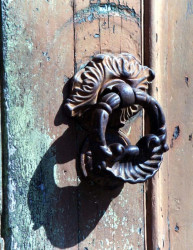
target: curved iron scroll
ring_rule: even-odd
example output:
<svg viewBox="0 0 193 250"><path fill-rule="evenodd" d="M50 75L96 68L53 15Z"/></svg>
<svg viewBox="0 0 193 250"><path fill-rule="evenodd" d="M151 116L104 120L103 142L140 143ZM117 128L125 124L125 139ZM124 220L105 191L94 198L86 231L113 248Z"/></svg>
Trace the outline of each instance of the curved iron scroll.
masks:
<svg viewBox="0 0 193 250"><path fill-rule="evenodd" d="M117 55L108 55L104 54L95 56L86 66L85 68L76 73L72 80L72 87L70 95L66 102L64 107L70 116L76 117L88 133L87 137L82 148L80 165L84 176L101 185L110 187L119 185L124 182L135 183L144 182L155 174L159 169L162 159L163 152L167 152L165 118L159 103L156 100L145 92L151 82L154 78L154 73L150 68L143 66L130 54L124 53ZM143 107L150 117L151 129L151 134L146 135L139 140L135 146L131 145L126 135L119 130L129 118L135 115Z"/></svg>

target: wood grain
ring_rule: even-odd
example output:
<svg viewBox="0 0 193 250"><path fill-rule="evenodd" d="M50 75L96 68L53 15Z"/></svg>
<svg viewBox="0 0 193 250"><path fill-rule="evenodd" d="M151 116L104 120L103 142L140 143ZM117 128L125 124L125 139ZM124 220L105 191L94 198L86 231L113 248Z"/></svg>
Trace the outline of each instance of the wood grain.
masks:
<svg viewBox="0 0 193 250"><path fill-rule="evenodd" d="M193 230L192 226L193 216L193 190L193 184L192 179L193 175L192 166L193 149L192 138L192 129L193 121L192 100L193 92L192 81L193 77L192 70L193 59L192 54L192 45L193 37L191 32L193 23L192 8L192 1L183 1L181 0L170 3L167 1L157 2L159 1L150 1L149 9L151 10L149 14L150 26L149 35L150 47L149 60L150 66L156 71L156 78L153 89L153 94L161 104L166 115L166 119L168 130L168 142L170 146L170 150L164 157L164 161L158 174L149 185L152 189L148 194L152 196L148 203L149 213L146 215L151 220L151 224L147 230L150 234L147 249L192 249L193 243Z"/></svg>
<svg viewBox="0 0 193 250"><path fill-rule="evenodd" d="M3 21L5 82L4 87L5 110L7 141L5 141L4 177L4 193L3 236L6 243L6 249L133 249L144 249L144 238L143 185L127 185L121 190L101 190L85 184L77 179L76 160L82 138L81 129L63 115L61 106L63 97L62 90L65 97L68 92L67 85L63 86L73 74L87 63L94 54L106 52L114 53L127 52L132 53L141 61L141 50L140 1L129 0L125 1L95 1L58 1L20 1L2 0ZM132 125L130 139L134 144L142 134L142 113ZM129 126L124 129L128 132Z"/></svg>
<svg viewBox="0 0 193 250"><path fill-rule="evenodd" d="M4 91L6 119L7 138L5 142L4 181L4 196L3 235L6 249L48 249L72 247L76 244L78 236L77 207L77 182L75 164L76 149L75 144L75 134L71 125L68 129L68 121L63 121L59 109L63 99L62 91L64 84L74 73L74 58L73 9L70 1L2 1L3 23L5 80Z"/></svg>
<svg viewBox="0 0 193 250"><path fill-rule="evenodd" d="M143 185L126 185L122 190L112 191L108 191L90 189L88 194L84 188L80 190L79 211L79 222L80 238L79 249L128 249L132 248L137 249L144 249L144 224L143 201ZM118 4L116 1L101 1L101 5L100 9L95 3L90 4L90 10L93 14L87 22L75 23L75 46L77 65L77 69L81 68L80 63L84 63L90 60L90 56L99 53L115 53L128 52L133 53L140 61L141 57L141 29L137 18L132 18L129 14L129 7L126 14L112 12L123 10L125 5L130 7L130 1ZM142 117L138 118L133 125L131 132L130 138L135 144L142 132ZM76 1L75 10L81 10L81 3ZM137 2L133 8L139 8L140 2ZM89 228L93 229L88 236ZM83 16L78 20L84 20ZM92 7L96 10L92 12ZM140 13L136 13L140 18ZM115 2L115 6L111 3ZM88 5L89 7L89 1L87 1ZM87 20L89 15L87 14ZM84 1L85 9L86 6Z"/></svg>

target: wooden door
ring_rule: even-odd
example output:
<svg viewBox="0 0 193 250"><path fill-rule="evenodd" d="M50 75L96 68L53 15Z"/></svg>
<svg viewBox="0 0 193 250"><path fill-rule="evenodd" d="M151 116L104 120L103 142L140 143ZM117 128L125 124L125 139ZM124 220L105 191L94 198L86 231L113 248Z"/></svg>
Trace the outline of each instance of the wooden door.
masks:
<svg viewBox="0 0 193 250"><path fill-rule="evenodd" d="M150 66L156 71L156 79L152 87L152 94L161 104L164 110L166 117L168 132L168 142L170 149L166 155L159 173L147 186L148 190L147 195L147 215L148 219L147 228L149 232L148 241L149 249L182 249L184 250L193 248L193 230L192 226L193 214L193 184L192 180L193 174L192 170L193 148L192 140L193 118L192 100L193 92L192 80L193 78L192 69L193 61L192 52L193 30L193 1L189 0L185 1L152 1L145 1L146 24L145 29L149 35L146 40L146 47L150 50L143 49L149 54L145 56Z"/></svg>
<svg viewBox="0 0 193 250"><path fill-rule="evenodd" d="M192 1L175 0L170 3L165 0L161 2L141 0L110 1L86 0L32 0L2 0L3 66L4 67L2 140L3 158L3 212L1 228L6 249L158 249L189 249L193 248L192 225L192 175L191 163L192 155L192 130L193 116L191 108L192 100L192 54L191 50L192 40ZM129 52L139 60L154 69L157 75L150 93L162 104L166 117L170 151L166 154L159 173L148 183L135 185L125 184L123 189L106 190L82 183L77 174L77 163L82 137L81 128L75 123L64 115L62 108L63 97L69 93L65 83L95 55L106 52L114 53ZM129 133L130 140L135 143L144 133L144 119L141 111L137 118L130 123L131 129L125 128Z"/></svg>

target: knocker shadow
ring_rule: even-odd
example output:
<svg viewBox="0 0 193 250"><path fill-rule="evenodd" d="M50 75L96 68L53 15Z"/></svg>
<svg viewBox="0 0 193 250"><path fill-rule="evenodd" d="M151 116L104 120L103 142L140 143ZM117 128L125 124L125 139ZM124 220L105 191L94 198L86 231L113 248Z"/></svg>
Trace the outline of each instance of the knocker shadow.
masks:
<svg viewBox="0 0 193 250"><path fill-rule="evenodd" d="M55 119L55 125L57 126L63 123L68 124L69 127L62 136L57 139L44 155L39 164L30 182L28 196L28 204L31 214L31 218L34 224L33 230L36 230L43 226L45 230L47 237L53 246L60 248L68 248L72 247L86 238L93 230L107 209L112 199L118 195L123 187L115 190L104 190L96 186L91 186L83 181L77 186L69 186L61 188L57 186L54 177L54 168L55 164L60 164L69 162L71 160L76 158L77 154L76 138L75 137L74 128L71 123L62 113L62 109L60 107Z"/></svg>

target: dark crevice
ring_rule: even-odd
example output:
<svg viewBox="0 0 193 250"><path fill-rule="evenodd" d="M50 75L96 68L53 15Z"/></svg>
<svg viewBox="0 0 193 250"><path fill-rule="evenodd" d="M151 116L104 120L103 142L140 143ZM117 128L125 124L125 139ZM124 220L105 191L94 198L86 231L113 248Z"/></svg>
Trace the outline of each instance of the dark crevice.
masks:
<svg viewBox="0 0 193 250"><path fill-rule="evenodd" d="M153 186L152 179L151 179L146 182L145 186L146 192L146 201L145 208L146 206L145 213L146 211L145 218L145 227L146 231L145 229L146 236L145 234L146 243L145 241L146 246L145 248L149 250L153 250L154 249L153 236L153 231L154 223L153 221L154 213L152 205L153 203L153 193L152 195L153 190ZM151 53L151 18L152 7L151 3L152 1L147 0L143 0L143 8L144 13L143 20L143 57L144 65L151 67L151 60L152 62ZM150 123L149 119L146 115L145 118L145 134L148 134L150 131ZM148 92L151 96L152 93L152 89L151 85L149 85Z"/></svg>
<svg viewBox="0 0 193 250"><path fill-rule="evenodd" d="M1 158L2 160L1 165L2 169L0 169L1 172L2 170L2 187L0 187L1 190L2 188L2 205L1 203L2 208L0 208L0 214L1 224L0 228L2 237L5 238L5 234L6 235L10 236L12 232L8 225L9 217L7 206L8 206L8 194L7 190L8 178L7 172L8 164L8 135L7 126L8 122L7 115L7 109L6 105L7 97L6 98L7 83L6 76L4 68L4 60L6 53L7 50L6 37L5 31L4 31L6 23L6 18L5 13L6 3L2 4L2 0L0 3L0 77L1 85L0 89L1 97L1 141L0 145L1 147Z"/></svg>
<svg viewBox="0 0 193 250"><path fill-rule="evenodd" d="M74 73L78 72L77 71L77 67L76 56L76 42L75 44L76 39L76 35L75 22L75 12L76 14L75 5L75 1L73 1L72 10L73 8L73 25L74 39Z"/></svg>

